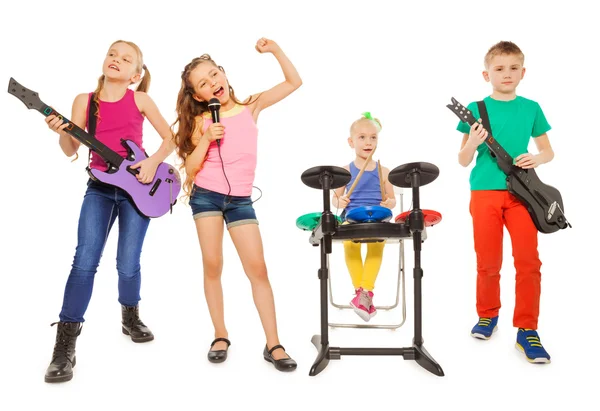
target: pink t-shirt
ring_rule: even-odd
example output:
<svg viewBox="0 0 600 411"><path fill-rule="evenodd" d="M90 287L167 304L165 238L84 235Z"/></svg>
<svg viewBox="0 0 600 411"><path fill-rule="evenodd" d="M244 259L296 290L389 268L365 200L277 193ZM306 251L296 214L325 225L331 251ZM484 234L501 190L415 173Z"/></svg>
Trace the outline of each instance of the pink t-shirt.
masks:
<svg viewBox="0 0 600 411"><path fill-rule="evenodd" d="M113 102L106 102L99 99L99 114L96 125L95 137L109 148L117 153L123 158L127 158L127 150L121 143L121 139L132 140L143 150L142 143L143 125L144 117L140 112L135 102L135 93L132 89L127 89L126 93L119 101ZM96 153L92 152L90 167L96 169L103 171L107 170L107 166L103 159ZM86 109L86 128L89 128L89 120L88 116L89 108L92 93L90 93L88 99L88 109Z"/></svg>
<svg viewBox="0 0 600 411"><path fill-rule="evenodd" d="M231 184L231 196L250 196L252 192L252 187L254 180L257 161L257 145L258 129L250 111L247 106L237 105L231 109L220 113L220 123L224 125L225 131L220 148L223 164L222 166L216 141L212 142L207 152L207 156L200 171L196 175L194 181L196 185L202 188L223 194L228 194L229 188L225 175ZM204 113L203 133L213 123L210 113ZM226 172L224 176L223 167Z"/></svg>

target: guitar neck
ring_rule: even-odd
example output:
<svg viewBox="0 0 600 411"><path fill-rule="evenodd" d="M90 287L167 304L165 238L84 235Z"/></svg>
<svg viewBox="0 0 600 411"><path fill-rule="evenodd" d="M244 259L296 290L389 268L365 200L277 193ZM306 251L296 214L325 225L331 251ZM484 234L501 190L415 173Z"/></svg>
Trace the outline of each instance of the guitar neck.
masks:
<svg viewBox="0 0 600 411"><path fill-rule="evenodd" d="M514 172L513 167L514 160L495 139L492 135L490 130L488 130L488 136L485 141L486 145L494 157L496 157L498 165L506 175ZM451 99L452 103L445 106L448 108L463 122L469 124L467 125L472 126L478 121L470 110L461 104L453 97Z"/></svg>
<svg viewBox="0 0 600 411"><path fill-rule="evenodd" d="M121 164L123 160L121 156L94 137L89 134L52 108L44 103L42 103L42 107L37 110L47 117L51 115L54 115L61 119L68 124L63 130L70 135L103 158L108 164L118 168Z"/></svg>
<svg viewBox="0 0 600 411"><path fill-rule="evenodd" d="M495 139L488 130L488 136L485 141L487 147L494 155L497 158L499 167L508 175L511 171L513 164L514 160L506 151Z"/></svg>
<svg viewBox="0 0 600 411"><path fill-rule="evenodd" d="M492 154L496 157L499 168L507 175L513 175L519 179L525 186L528 186L527 172L523 169L514 165L514 160L491 134L488 129L488 136L485 141L486 145ZM474 124L474 120L470 125Z"/></svg>

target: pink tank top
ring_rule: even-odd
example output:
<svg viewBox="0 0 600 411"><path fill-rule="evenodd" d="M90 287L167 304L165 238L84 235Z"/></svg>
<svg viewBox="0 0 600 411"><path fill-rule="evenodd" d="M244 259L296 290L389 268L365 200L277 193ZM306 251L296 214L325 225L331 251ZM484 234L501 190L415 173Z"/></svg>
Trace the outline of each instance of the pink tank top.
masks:
<svg viewBox="0 0 600 411"><path fill-rule="evenodd" d="M254 180L257 161L257 145L258 129L250 111L247 106L237 105L233 108L224 112L220 112L220 122L225 126L225 133L222 139L220 148L223 161L222 166L216 141L211 143L208 150L206 159L201 169L197 174L194 181L196 185L205 189L224 194L229 193L229 188L223 172L223 168L231 186L231 196L250 196L252 192L252 187ZM210 113L204 113L203 133L213 123Z"/></svg>
<svg viewBox="0 0 600 411"><path fill-rule="evenodd" d="M118 153L122 158L127 158L127 151L121 143L121 139L133 140L143 151L142 143L143 125L144 117L140 112L135 102L135 93L132 89L127 89L126 93L119 101L113 102L106 102L99 99L99 118L97 119L95 137L109 148ZM96 153L92 152L90 167L96 169L103 171L107 170L107 166L103 159ZM86 111L86 126L89 130L89 120L88 115L90 102L92 93L90 93L88 99L88 108Z"/></svg>

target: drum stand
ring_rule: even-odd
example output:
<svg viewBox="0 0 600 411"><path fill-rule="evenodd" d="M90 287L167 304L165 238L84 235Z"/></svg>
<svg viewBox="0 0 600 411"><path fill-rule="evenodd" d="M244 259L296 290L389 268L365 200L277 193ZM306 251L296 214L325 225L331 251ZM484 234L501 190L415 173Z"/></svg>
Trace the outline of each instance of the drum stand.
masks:
<svg viewBox="0 0 600 411"><path fill-rule="evenodd" d="M393 324L366 324L344 323L337 323L329 322L329 326L333 328L351 328L374 329L384 329L395 330L401 327L406 322L406 298L405 275L405 248L404 239L399 239L399 259L398 272L396 284L396 295L394 304L381 306L376 305L375 308L379 311L390 311L398 307L400 301L400 297L402 298L401 315L401 319L399 323ZM339 304L334 301L333 297L331 275L328 275L328 285L329 301L332 306L341 310L353 309L349 304ZM399 193L400 202L400 212L404 212L403 205L403 191Z"/></svg>
<svg viewBox="0 0 600 411"><path fill-rule="evenodd" d="M309 375L314 376L324 370L331 360L340 359L342 355L401 355L406 360L414 360L422 367L436 375L443 376L443 370L423 346L422 327L422 283L423 271L421 267L421 254L422 232L425 228L423 215L420 205L419 188L435 180L439 174L438 167L429 163L410 163L398 167L389 173L389 182L398 187L412 187L413 209L405 224L371 223L339 226L330 208L330 190L346 185L350 180L350 173L341 167L329 166L314 167L302 173L302 180L307 186L323 190L323 199L324 209L320 224L313 231L310 241L314 245L319 244L321 250L318 277L320 281L321 334L312 336L311 341L318 350L317 357L310 370ZM412 236L414 252L414 336L412 346L403 348L354 348L332 347L329 342L328 305L329 254L332 250L332 240L334 235L339 239L364 239L407 238ZM382 230L375 235L375 230Z"/></svg>

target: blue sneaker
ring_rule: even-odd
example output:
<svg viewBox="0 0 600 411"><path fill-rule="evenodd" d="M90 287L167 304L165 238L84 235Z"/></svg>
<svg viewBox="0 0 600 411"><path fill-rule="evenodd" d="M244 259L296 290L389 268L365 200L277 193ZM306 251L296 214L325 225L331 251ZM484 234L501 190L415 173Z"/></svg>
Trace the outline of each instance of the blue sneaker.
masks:
<svg viewBox="0 0 600 411"><path fill-rule="evenodd" d="M528 361L532 363L550 363L550 356L542 345L538 334L535 330L519 328L517 335L516 349L524 353Z"/></svg>
<svg viewBox="0 0 600 411"><path fill-rule="evenodd" d="M498 316L491 318L483 318L485 317L480 318L478 322L471 331L471 336L475 337L475 338L487 340L491 338L493 332L497 330Z"/></svg>

